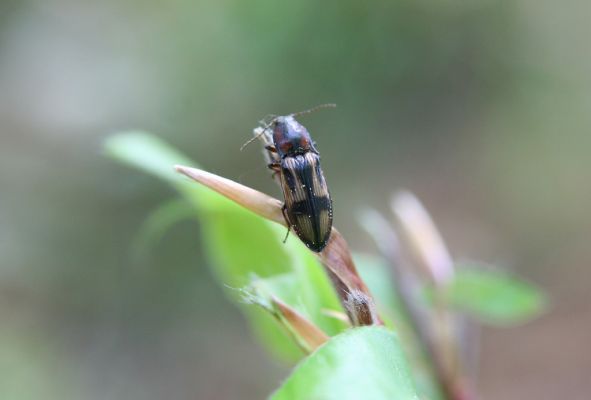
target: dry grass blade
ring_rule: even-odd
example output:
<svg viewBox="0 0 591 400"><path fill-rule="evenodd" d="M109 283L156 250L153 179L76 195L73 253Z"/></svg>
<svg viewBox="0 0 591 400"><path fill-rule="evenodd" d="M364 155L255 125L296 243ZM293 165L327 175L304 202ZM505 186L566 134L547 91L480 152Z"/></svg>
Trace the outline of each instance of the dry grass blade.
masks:
<svg viewBox="0 0 591 400"><path fill-rule="evenodd" d="M282 203L278 200L271 197L263 193L233 181L208 172L203 170L194 168L177 165L174 170L210 188L231 200L267 219L285 225L285 221L281 211Z"/></svg>
<svg viewBox="0 0 591 400"><path fill-rule="evenodd" d="M322 330L291 307L273 296L271 300L274 307L280 315L280 318L284 320L288 325L293 334L301 340L307 352L312 352L317 348L326 342L330 338Z"/></svg>
<svg viewBox="0 0 591 400"><path fill-rule="evenodd" d="M454 275L453 262L445 244L437 228L429 214L416 196L409 192L405 191L401 191L392 198L391 207L394 214L397 218L413 253L423 270L424 274L430 278L436 286L445 285Z"/></svg>
<svg viewBox="0 0 591 400"><path fill-rule="evenodd" d="M308 354L329 340L329 336L318 327L299 312L276 297L270 294L265 294L258 289L256 285L250 285L240 290L243 300L247 303L256 305L268 312L283 326L302 350Z"/></svg>

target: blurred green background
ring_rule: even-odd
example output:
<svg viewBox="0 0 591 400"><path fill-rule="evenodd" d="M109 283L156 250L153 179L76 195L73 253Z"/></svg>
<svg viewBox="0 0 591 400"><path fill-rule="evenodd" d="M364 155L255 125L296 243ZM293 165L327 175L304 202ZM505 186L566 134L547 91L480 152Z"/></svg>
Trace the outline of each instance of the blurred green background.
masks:
<svg viewBox="0 0 591 400"><path fill-rule="evenodd" d="M483 335L479 387L487 399L583 398L590 390L591 351L587 343L591 330L590 205L591 54L588 43L590 7L586 1L370 1L136 1L0 1L0 399L260 399L276 387L289 369L268 358L248 333L243 317L227 302L206 268L196 223L180 223L161 239L147 257L135 257L132 249L142 222L153 209L173 196L172 190L157 180L117 164L102 155L102 141L113 132L137 128L151 131L192 157L209 170L278 196L256 144L239 151L259 119L270 113L285 114L330 101L340 107L300 118L317 141L335 205L335 223L356 250L376 251L356 222L359 209L369 205L386 212L391 192L402 187L414 191L429 208L457 259L478 259L504 266L547 289L553 303L547 316L514 330L486 330Z"/></svg>

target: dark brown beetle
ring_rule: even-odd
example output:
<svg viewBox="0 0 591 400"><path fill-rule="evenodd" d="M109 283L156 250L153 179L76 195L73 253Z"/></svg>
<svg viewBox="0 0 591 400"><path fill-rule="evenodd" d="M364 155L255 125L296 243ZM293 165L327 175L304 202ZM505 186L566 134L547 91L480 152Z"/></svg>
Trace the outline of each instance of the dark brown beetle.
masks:
<svg viewBox="0 0 591 400"><path fill-rule="evenodd" d="M262 135L266 142L265 148L269 151L270 162L267 166L279 175L285 201L283 208L283 213L289 228L294 230L298 236L308 248L316 252L322 251L328 242L332 230L333 212L331 199L320 164L320 157L306 128L295 120L295 116L310 112L320 107L335 106L326 104L303 112L277 117L267 124L257 136Z"/></svg>

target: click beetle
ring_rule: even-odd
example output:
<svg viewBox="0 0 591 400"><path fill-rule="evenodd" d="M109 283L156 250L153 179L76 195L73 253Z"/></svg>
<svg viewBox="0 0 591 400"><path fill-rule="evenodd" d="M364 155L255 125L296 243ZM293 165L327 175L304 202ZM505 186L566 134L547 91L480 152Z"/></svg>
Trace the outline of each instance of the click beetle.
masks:
<svg viewBox="0 0 591 400"><path fill-rule="evenodd" d="M271 122L262 127L257 136L262 136L268 153L269 162L268 167L278 174L284 197L283 215L288 226L288 235L291 228L308 248L316 252L322 251L328 242L332 230L333 214L332 202L320 163L320 156L307 129L295 119L295 116L310 112L322 107L335 106L329 103L306 111L273 118Z"/></svg>

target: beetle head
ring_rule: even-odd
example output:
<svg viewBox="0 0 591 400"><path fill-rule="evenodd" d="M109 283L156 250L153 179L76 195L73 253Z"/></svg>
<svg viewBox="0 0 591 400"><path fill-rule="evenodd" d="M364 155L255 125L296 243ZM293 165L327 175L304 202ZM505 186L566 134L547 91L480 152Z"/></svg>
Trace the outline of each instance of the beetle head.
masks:
<svg viewBox="0 0 591 400"><path fill-rule="evenodd" d="M291 155L303 154L310 151L318 154L313 142L306 128L294 119L295 116L311 113L323 108L333 108L337 105L330 103L319 105L313 108L284 116L275 117L268 123L261 121L261 126L255 130L255 136L242 145L240 149L241 151L250 143L263 135L267 135L268 129L271 131L274 144L281 158Z"/></svg>
<svg viewBox="0 0 591 400"><path fill-rule="evenodd" d="M295 119L292 115L276 117L272 123L273 140L278 152L281 157L303 154L310 151L317 152L313 145L311 138L306 128L298 122Z"/></svg>

